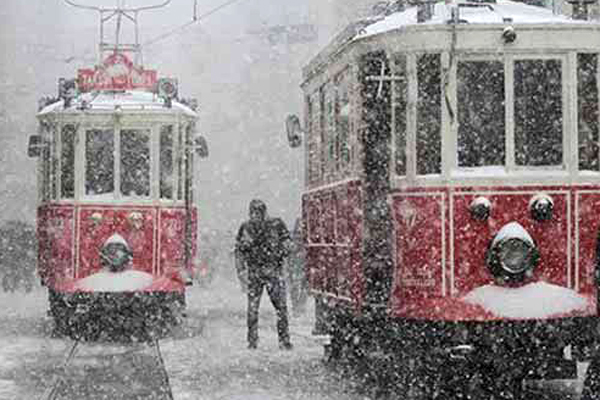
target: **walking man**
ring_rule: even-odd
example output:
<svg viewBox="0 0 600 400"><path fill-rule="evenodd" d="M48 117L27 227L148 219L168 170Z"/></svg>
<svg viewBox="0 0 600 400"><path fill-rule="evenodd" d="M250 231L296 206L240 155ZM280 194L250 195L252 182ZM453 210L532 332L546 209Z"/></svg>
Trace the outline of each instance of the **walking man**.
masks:
<svg viewBox="0 0 600 400"><path fill-rule="evenodd" d="M263 201L255 199L250 202L249 211L250 219L242 224L238 232L236 240L236 249L244 260L246 268L248 306L247 304L248 346L251 350L257 348L258 340L258 329L259 309L262 292L265 287L276 312L277 318L277 328L280 349L291 349L292 345L290 341L287 307L286 302L286 288L283 273L283 262L288 255L291 243L290 234L284 222L279 218L268 218L266 205Z"/></svg>

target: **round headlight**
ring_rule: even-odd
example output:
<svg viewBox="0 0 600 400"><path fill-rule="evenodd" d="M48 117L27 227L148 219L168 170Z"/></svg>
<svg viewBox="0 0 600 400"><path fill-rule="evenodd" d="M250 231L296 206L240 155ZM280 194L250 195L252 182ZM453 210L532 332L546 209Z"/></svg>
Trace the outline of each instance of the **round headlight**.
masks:
<svg viewBox="0 0 600 400"><path fill-rule="evenodd" d="M499 250L499 259L503 268L509 273L514 274L523 272L531 264L529 259L532 255L530 246L526 243L518 239L509 239L500 245Z"/></svg>
<svg viewBox="0 0 600 400"><path fill-rule="evenodd" d="M125 244L121 243L108 243L103 246L100 253L101 258L104 264L108 266L111 271L116 272L124 270L126 266L132 258L132 254L129 248Z"/></svg>
<svg viewBox="0 0 600 400"><path fill-rule="evenodd" d="M554 203L551 197L547 195L542 193L535 196L530 200L529 206L531 215L533 219L539 222L551 220L553 215Z"/></svg>
<svg viewBox="0 0 600 400"><path fill-rule="evenodd" d="M533 275L533 272L539 261L539 253L535 244L529 235L518 223L508 224L506 229L501 230L491 244L487 256L487 264L493 276L499 281L505 283L518 283Z"/></svg>
<svg viewBox="0 0 600 400"><path fill-rule="evenodd" d="M480 221L484 221L488 219L491 213L492 206L490 200L485 197L481 196L476 198L471 202L470 207L471 216L475 219Z"/></svg>

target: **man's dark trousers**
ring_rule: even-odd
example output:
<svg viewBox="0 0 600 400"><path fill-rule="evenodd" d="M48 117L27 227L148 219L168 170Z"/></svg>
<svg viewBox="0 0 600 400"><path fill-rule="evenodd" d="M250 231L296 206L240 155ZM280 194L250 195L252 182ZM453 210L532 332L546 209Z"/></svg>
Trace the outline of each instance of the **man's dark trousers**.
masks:
<svg viewBox="0 0 600 400"><path fill-rule="evenodd" d="M276 311L277 319L277 330L280 344L284 345L290 343L286 296L286 288L284 279L278 274L263 276L250 273L248 277L248 290L247 294L248 298L247 318L248 332L248 343L252 346L257 344L258 340L258 330L259 308L263 290L265 288Z"/></svg>

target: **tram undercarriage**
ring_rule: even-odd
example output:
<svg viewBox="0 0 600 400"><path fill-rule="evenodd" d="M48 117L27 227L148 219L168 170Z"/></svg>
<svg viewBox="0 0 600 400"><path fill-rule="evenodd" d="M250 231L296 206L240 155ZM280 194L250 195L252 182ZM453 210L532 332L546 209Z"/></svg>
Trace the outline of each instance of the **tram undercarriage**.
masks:
<svg viewBox="0 0 600 400"><path fill-rule="evenodd" d="M68 336L75 340L96 341L149 341L166 336L174 326L180 325L185 317L185 294L181 292L164 291L142 292L102 292L65 294L50 290L49 294L50 314L54 323L54 334L58 336Z"/></svg>
<svg viewBox="0 0 600 400"><path fill-rule="evenodd" d="M577 380L577 362L593 360L597 340L594 336L598 322L595 317L578 317L539 321L432 321L391 318L375 311L368 317L356 317L351 309L341 307L328 307L331 341L325 348L327 361L349 366L357 375L388 396L410 399L457 399L461 398L486 399L522 399L525 380Z"/></svg>

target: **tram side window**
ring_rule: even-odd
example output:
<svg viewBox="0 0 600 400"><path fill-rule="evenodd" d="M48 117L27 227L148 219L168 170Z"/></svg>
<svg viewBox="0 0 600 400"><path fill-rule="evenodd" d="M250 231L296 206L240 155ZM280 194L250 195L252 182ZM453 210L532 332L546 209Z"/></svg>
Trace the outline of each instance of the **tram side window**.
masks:
<svg viewBox="0 0 600 400"><path fill-rule="evenodd" d="M317 91L310 96L307 96L307 112L309 128L308 143L308 177L309 183L318 183L321 174L320 151L320 112L319 108L320 102L319 97L321 91Z"/></svg>
<svg viewBox="0 0 600 400"><path fill-rule="evenodd" d="M562 97L561 64L559 60L516 60L514 66L514 83L515 100L514 104L515 124L515 161L518 166L560 166L563 161Z"/></svg>
<svg viewBox="0 0 600 400"><path fill-rule="evenodd" d="M418 57L417 62L418 95L417 110L417 173L421 175L433 174L437 174L441 172L441 58L440 54L424 54Z"/></svg>
<svg viewBox="0 0 600 400"><path fill-rule="evenodd" d="M579 148L579 170L600 171L599 152L599 94L597 72L598 74L598 54L587 54L583 53L578 55L578 124L579 140L578 144Z"/></svg>
<svg viewBox="0 0 600 400"><path fill-rule="evenodd" d="M150 135L148 130L121 130L121 173L120 187L122 195L126 196L145 197L149 197L150 193Z"/></svg>
<svg viewBox="0 0 600 400"><path fill-rule="evenodd" d="M336 165L338 171L346 171L351 162L349 141L350 137L350 117L351 113L350 94L350 69L347 69L336 77L336 88L335 111L336 115L335 124L335 150L337 160Z"/></svg>
<svg viewBox="0 0 600 400"><path fill-rule="evenodd" d="M329 82L325 85L324 92L324 132L325 144L324 149L325 153L324 157L325 161L325 176L328 181L332 179L335 172L336 154L335 125L335 87L333 82Z"/></svg>
<svg viewBox="0 0 600 400"><path fill-rule="evenodd" d="M58 153L58 133L56 129L52 127L51 132L51 174L51 194L50 192L51 199L57 199L58 191Z"/></svg>
<svg viewBox="0 0 600 400"><path fill-rule="evenodd" d="M318 126L320 150L320 167L321 165L320 174L321 182L324 182L327 172L327 150L327 140L326 121L325 98L325 87L321 87L318 92L318 105L319 112L318 121Z"/></svg>
<svg viewBox="0 0 600 400"><path fill-rule="evenodd" d="M74 198L75 166L75 141L76 129L74 125L69 124L64 126L61 133L61 152L60 157L61 179L60 183L61 191L61 198L71 199Z"/></svg>
<svg viewBox="0 0 600 400"><path fill-rule="evenodd" d="M499 61L466 61L458 63L457 72L458 123L458 166L466 167L496 166L505 164L505 105L504 72L503 63Z"/></svg>
<svg viewBox="0 0 600 400"><path fill-rule="evenodd" d="M44 146L42 150L42 168L41 197L42 201L49 201L51 198L51 162L52 158L51 149L51 142L46 138L44 138Z"/></svg>
<svg viewBox="0 0 600 400"><path fill-rule="evenodd" d="M177 176L178 178L177 197L178 201L183 199L183 180L184 176L183 171L184 166L183 163L184 158L183 149L183 129L180 127L178 130L178 141L177 164L177 168L178 172Z"/></svg>
<svg viewBox="0 0 600 400"><path fill-rule="evenodd" d="M167 126L162 126L160 134L160 184L160 199L173 199L174 167L174 141L173 128L172 124Z"/></svg>
<svg viewBox="0 0 600 400"><path fill-rule="evenodd" d="M397 75L393 81L393 102L394 124L395 146L395 168L396 174L402 176L406 175L406 169L407 165L406 154L407 113L408 99L408 87L406 73L406 55L397 55L394 59L394 75Z"/></svg>
<svg viewBox="0 0 600 400"><path fill-rule="evenodd" d="M114 130L100 130L96 129L86 131L86 170L85 175L86 179L85 186L85 191L86 195L100 195L114 193Z"/></svg>

